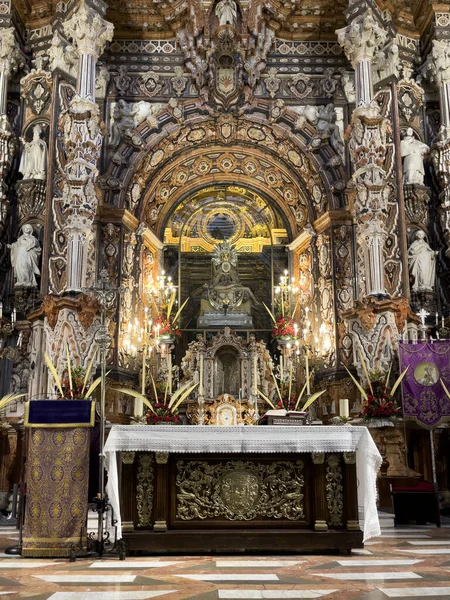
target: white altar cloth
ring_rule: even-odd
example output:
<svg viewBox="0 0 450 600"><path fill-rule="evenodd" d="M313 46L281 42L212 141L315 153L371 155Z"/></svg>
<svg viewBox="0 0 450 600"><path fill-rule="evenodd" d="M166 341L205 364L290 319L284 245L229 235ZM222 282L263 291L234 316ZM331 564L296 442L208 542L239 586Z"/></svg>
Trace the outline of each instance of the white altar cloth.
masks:
<svg viewBox="0 0 450 600"><path fill-rule="evenodd" d="M382 463L382 458L367 428L355 426L308 426L300 427L278 426L233 427L219 426L181 426L113 425L104 448L106 469L108 473L107 493L115 514L118 519L118 538L122 538L119 498L119 487L117 461L117 452L144 451L160 451L172 453L271 453L356 452L356 462L358 485L358 500L359 510L362 517L360 524L365 541L380 534L380 529L376 504L377 493L376 488L377 473Z"/></svg>

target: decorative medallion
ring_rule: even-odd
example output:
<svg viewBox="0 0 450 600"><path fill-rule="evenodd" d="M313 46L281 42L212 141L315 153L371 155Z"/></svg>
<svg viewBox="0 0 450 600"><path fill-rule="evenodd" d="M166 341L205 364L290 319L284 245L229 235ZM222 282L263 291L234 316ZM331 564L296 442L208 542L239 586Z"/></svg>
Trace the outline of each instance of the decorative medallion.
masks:
<svg viewBox="0 0 450 600"><path fill-rule="evenodd" d="M242 470L236 470L225 474L220 481L220 497L226 509L238 515L247 513L253 511L259 499L260 491L260 483L258 477L250 471Z"/></svg>
<svg viewBox="0 0 450 600"><path fill-rule="evenodd" d="M144 94L149 97L153 97L157 95L161 91L163 84L160 80L160 74L153 72L149 72L142 75L140 79L139 87Z"/></svg>
<svg viewBox="0 0 450 600"><path fill-rule="evenodd" d="M27 105L32 111L34 114L39 115L46 112L50 104L51 95L53 83L51 73L45 72L46 71L39 72L33 71L21 79L21 86L22 90L21 94Z"/></svg>
<svg viewBox="0 0 450 600"><path fill-rule="evenodd" d="M424 361L417 365L414 370L414 377L417 382L422 385L428 387L433 386L439 379L440 374L438 369L434 363Z"/></svg>

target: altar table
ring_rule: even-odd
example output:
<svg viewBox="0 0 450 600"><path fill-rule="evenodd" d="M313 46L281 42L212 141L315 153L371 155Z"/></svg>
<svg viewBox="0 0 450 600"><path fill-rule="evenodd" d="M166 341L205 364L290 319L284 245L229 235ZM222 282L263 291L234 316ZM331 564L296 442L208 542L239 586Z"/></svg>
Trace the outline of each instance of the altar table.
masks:
<svg viewBox="0 0 450 600"><path fill-rule="evenodd" d="M250 427L113 425L104 449L108 474L107 493L118 523L118 538L124 537L131 553L223 551L269 551L348 550L362 546L364 541L380 534L376 501L376 478L382 459L366 427L346 426L260 426Z"/></svg>

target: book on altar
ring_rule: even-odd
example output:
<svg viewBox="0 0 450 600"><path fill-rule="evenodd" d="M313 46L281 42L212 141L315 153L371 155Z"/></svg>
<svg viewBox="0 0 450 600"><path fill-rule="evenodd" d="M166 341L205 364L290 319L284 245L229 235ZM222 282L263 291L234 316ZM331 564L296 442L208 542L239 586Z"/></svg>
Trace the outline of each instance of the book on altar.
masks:
<svg viewBox="0 0 450 600"><path fill-rule="evenodd" d="M308 412L298 411L288 411L284 409L272 409L267 411L260 419L259 424L278 425L305 425Z"/></svg>

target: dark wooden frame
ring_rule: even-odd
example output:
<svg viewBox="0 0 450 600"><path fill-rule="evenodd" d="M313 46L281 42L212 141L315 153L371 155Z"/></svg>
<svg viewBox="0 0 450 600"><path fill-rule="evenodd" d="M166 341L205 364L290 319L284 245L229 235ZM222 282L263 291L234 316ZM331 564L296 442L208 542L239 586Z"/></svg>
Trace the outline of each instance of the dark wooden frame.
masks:
<svg viewBox="0 0 450 600"><path fill-rule="evenodd" d="M363 536L358 523L356 464L354 453L332 452L339 457L342 476L343 507L342 512L342 526L328 526L330 518L327 502L326 475L327 453L281 453L276 455L260 454L177 454L155 453L153 489L153 507L149 526L140 528L137 524L136 489L140 453L136 453L135 463L122 464L121 489L121 501L122 519L125 524L124 537L130 554L176 553L251 552L286 552L337 551L348 552L353 548L363 548ZM283 460L294 461L300 459L304 462L304 487L305 499L304 503L305 519L298 521L262 518L252 521L230 521L222 518L188 521L182 521L175 516L176 506L175 467L177 460L191 460L211 462L232 461L250 461L258 463Z"/></svg>

